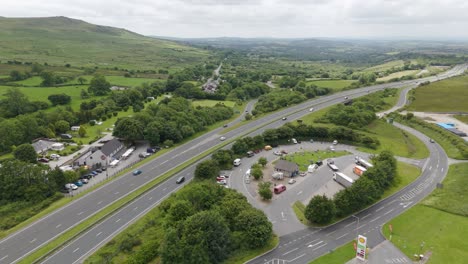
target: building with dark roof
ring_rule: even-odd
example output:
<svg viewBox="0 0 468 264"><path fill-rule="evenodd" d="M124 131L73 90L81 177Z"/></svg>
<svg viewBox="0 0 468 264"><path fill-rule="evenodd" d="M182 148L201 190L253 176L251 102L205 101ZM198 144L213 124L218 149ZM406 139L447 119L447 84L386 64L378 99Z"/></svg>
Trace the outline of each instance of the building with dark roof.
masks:
<svg viewBox="0 0 468 264"><path fill-rule="evenodd" d="M284 176L289 177L293 177L299 174L299 168L297 164L289 161L284 160L280 159L282 160L278 160L275 165L274 168L275 171L282 172Z"/></svg>
<svg viewBox="0 0 468 264"><path fill-rule="evenodd" d="M116 137L106 143L100 147L96 147L90 150L82 155L76 160L75 159L74 165L80 166L85 165L93 167L95 165L99 163L104 167L106 163L110 163L113 160L119 158L118 153L124 148L124 144L122 144Z"/></svg>

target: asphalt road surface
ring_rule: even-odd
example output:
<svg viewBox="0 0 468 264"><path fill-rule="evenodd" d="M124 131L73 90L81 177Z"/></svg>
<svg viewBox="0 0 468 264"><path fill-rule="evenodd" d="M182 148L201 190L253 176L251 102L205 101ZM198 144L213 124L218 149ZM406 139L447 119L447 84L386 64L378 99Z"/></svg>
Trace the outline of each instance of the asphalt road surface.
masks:
<svg viewBox="0 0 468 264"><path fill-rule="evenodd" d="M158 157L146 164L138 168L144 172L136 177L128 173L63 207L0 241L0 263L15 263L60 235L119 199L136 190L150 181L189 159L210 148L220 144L219 137L224 128L219 128L201 136ZM75 263L81 260L145 213L151 208L157 205L163 197L176 190L180 185L174 185L174 179L180 175L193 175L194 164L171 179L138 198L99 224L93 227L93 231L83 234L46 260L46 263ZM228 140L243 135L248 131L254 131L250 135L259 134L266 128L278 127L285 122L280 119L285 115L290 119L297 119L309 113L308 109L312 107L318 109L342 102L345 95L351 98L358 97L385 88L395 88L414 85L426 80L433 81L460 74L466 69L466 65L459 65L446 72L434 77L389 84L384 84L351 90L323 97L302 103L253 121L223 134ZM253 102L247 106L247 112L253 108ZM229 125L240 122L242 115ZM155 191L160 196L147 196L154 193ZM120 218L115 219L117 214L122 214ZM298 235L294 233L287 236L294 236Z"/></svg>

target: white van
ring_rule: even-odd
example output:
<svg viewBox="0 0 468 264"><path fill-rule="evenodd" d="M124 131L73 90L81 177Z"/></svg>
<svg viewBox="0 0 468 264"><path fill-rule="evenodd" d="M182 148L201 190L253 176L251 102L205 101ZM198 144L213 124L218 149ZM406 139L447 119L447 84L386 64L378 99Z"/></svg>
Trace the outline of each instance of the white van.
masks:
<svg viewBox="0 0 468 264"><path fill-rule="evenodd" d="M236 167L241 165L241 159L238 158L233 161L233 165L236 166Z"/></svg>
<svg viewBox="0 0 468 264"><path fill-rule="evenodd" d="M294 138L292 138L292 142L295 144L297 144L298 143L296 139Z"/></svg>

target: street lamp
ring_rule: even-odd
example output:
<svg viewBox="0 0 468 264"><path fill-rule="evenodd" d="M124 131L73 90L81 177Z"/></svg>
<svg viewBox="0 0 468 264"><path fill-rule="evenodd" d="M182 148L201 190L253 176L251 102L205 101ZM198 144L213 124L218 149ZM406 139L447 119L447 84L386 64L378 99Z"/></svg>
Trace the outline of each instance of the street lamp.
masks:
<svg viewBox="0 0 468 264"><path fill-rule="evenodd" d="M358 239L358 234L359 222L360 218L354 215L351 215L352 217L357 218L357 222L356 233L356 239Z"/></svg>

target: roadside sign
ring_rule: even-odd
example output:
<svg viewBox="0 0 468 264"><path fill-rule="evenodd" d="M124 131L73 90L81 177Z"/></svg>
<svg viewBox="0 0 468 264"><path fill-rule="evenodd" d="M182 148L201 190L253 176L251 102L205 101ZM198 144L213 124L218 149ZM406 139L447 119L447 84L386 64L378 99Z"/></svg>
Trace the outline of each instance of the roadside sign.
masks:
<svg viewBox="0 0 468 264"><path fill-rule="evenodd" d="M363 236L359 235L358 237L356 254L356 258L361 260L365 260L366 250L367 238Z"/></svg>
<svg viewBox="0 0 468 264"><path fill-rule="evenodd" d="M392 224L389 224L389 229L392 234L393 232L393 228Z"/></svg>
<svg viewBox="0 0 468 264"><path fill-rule="evenodd" d="M357 245L355 241L353 244L353 245L355 252L357 249Z"/></svg>

